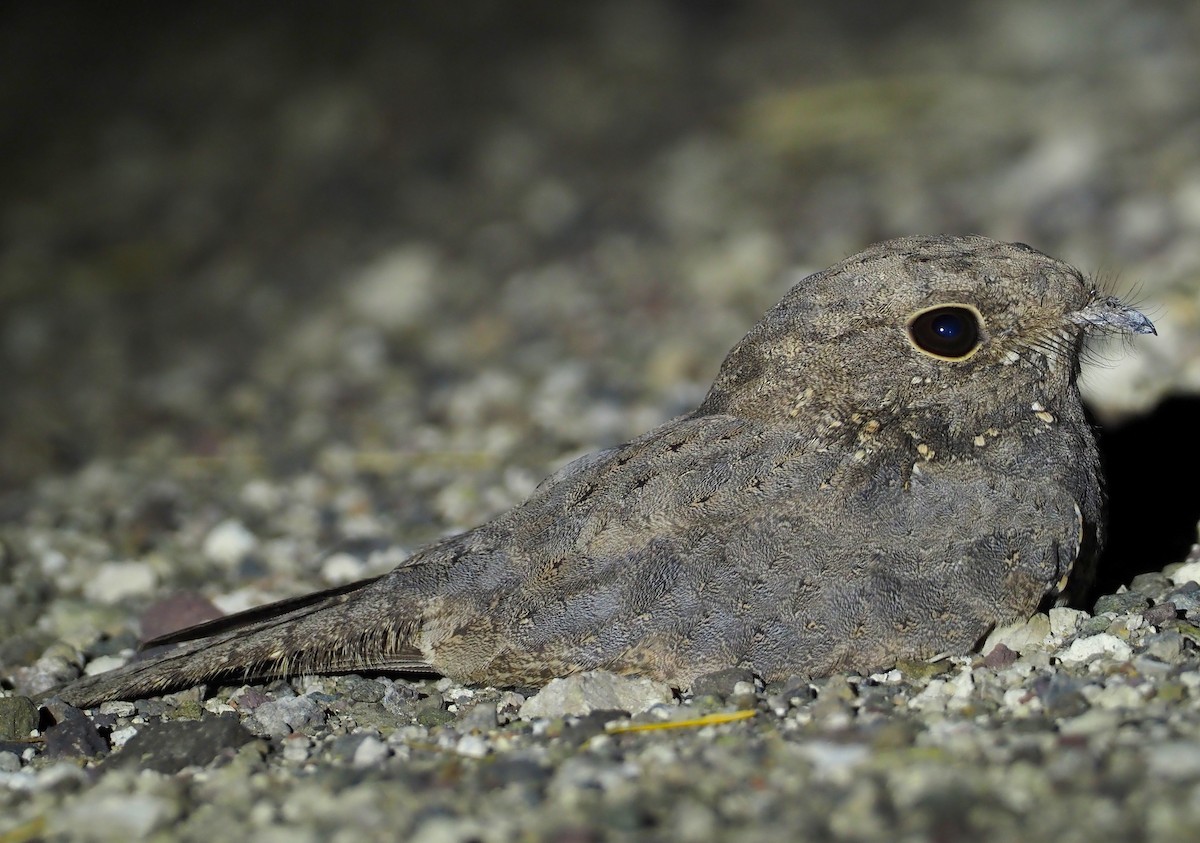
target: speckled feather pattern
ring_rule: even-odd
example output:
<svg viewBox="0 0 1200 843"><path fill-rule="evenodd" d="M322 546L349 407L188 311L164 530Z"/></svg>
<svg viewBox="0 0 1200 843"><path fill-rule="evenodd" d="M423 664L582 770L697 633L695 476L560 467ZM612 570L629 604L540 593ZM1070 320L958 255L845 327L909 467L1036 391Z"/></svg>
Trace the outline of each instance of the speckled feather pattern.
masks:
<svg viewBox="0 0 1200 843"><path fill-rule="evenodd" d="M976 237L934 236L883 242L797 284L730 352L701 407L621 446L583 457L546 480L526 502L482 526L419 551L389 574L356 588L255 610L172 637L176 649L59 690L75 704L141 696L211 680L356 670L428 670L466 682L527 686L591 667L651 676L685 688L699 675L728 666L746 666L767 679L883 667L896 660L970 651L992 627L1028 616L1044 601L1086 584L1102 538L1103 495L1096 447L1075 385L1081 345L1087 330L1151 332L1146 317L1099 293L1077 270L1027 247ZM947 303L967 307L981 319L979 345L963 359L944 359L917 348L906 327L913 314Z"/></svg>

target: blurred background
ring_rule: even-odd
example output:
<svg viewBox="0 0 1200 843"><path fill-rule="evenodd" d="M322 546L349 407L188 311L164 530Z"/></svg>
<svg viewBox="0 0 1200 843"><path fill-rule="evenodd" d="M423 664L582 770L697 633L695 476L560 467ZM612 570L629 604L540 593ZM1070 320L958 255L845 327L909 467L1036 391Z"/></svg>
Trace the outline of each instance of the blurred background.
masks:
<svg viewBox="0 0 1200 843"><path fill-rule="evenodd" d="M248 9L245 4L6 3L0 14L0 515L10 634L66 595L104 606L147 597L166 585L219 592L251 580L275 596L373 572L370 562L321 565L319 551L344 540L418 542L471 525L518 501L563 460L643 431L698 402L728 348L798 279L880 239L912 233L979 233L1028 243L1100 277L1147 309L1161 333L1130 348L1097 348L1084 381L1112 468L1114 548L1103 571L1106 588L1181 558L1193 540L1200 502L1167 489L1196 482L1195 393L1200 384L1200 9L1193 1L821 3L652 0L584 3L463 1L452 3L299 4Z"/></svg>

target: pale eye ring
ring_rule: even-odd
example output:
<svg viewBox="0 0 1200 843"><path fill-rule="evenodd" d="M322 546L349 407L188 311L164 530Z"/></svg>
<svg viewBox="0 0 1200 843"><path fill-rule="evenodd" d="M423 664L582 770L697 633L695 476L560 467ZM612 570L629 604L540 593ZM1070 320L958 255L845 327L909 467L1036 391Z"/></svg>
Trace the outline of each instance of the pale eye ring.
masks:
<svg viewBox="0 0 1200 843"><path fill-rule="evenodd" d="M914 313L907 323L908 336L913 345L921 352L945 360L965 360L975 353L982 343L983 333L980 315L974 307L956 303L936 306Z"/></svg>

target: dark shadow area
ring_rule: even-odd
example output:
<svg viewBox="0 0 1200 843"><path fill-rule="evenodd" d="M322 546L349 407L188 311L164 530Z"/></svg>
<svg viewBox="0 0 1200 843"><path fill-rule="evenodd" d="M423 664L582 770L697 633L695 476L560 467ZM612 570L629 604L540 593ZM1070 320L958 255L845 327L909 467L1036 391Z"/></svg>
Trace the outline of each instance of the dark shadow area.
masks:
<svg viewBox="0 0 1200 843"><path fill-rule="evenodd" d="M1196 448L1195 435L1200 414L1200 399L1177 397L1166 400L1150 414L1110 430L1100 430L1100 447L1109 487L1109 537L1099 563L1094 595L1110 593L1139 574L1159 570L1165 565L1182 560L1196 539L1196 527L1200 514L1200 495L1196 495L1196 479L1200 477L1200 448Z"/></svg>

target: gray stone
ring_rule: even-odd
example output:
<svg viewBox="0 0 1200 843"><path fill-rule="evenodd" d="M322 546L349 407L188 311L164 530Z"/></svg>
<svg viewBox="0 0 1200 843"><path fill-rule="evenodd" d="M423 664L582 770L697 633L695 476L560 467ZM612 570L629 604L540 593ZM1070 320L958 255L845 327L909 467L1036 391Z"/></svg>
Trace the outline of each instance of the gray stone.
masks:
<svg viewBox="0 0 1200 843"><path fill-rule="evenodd" d="M749 669L733 667L702 675L692 682L691 691L695 697L711 696L723 700L734 694L737 683L742 682L748 682L753 683L754 679L753 673Z"/></svg>
<svg viewBox="0 0 1200 843"><path fill-rule="evenodd" d="M266 702L255 708L251 722L257 724L259 733L275 737L281 737L309 726L318 726L325 722L325 713L310 695L283 698Z"/></svg>
<svg viewBox="0 0 1200 843"><path fill-rule="evenodd" d="M174 774L189 766L205 767L224 752L230 755L239 747L253 740L253 735L243 727L235 715L222 715L194 721L166 721L147 724L106 762L109 767L148 769L167 774Z"/></svg>
<svg viewBox="0 0 1200 843"><path fill-rule="evenodd" d="M0 740L17 740L28 738L33 730L37 728L39 718L37 708L29 698L21 696L0 698Z"/></svg>
<svg viewBox="0 0 1200 843"><path fill-rule="evenodd" d="M436 694L419 699L413 708L413 714L418 724L429 727L445 724L455 719L454 713L447 710L440 695Z"/></svg>
<svg viewBox="0 0 1200 843"><path fill-rule="evenodd" d="M1103 595L1097 599L1093 614L1098 615L1108 612L1117 613L1143 610L1149 605L1149 601L1139 593L1128 591L1116 594Z"/></svg>

